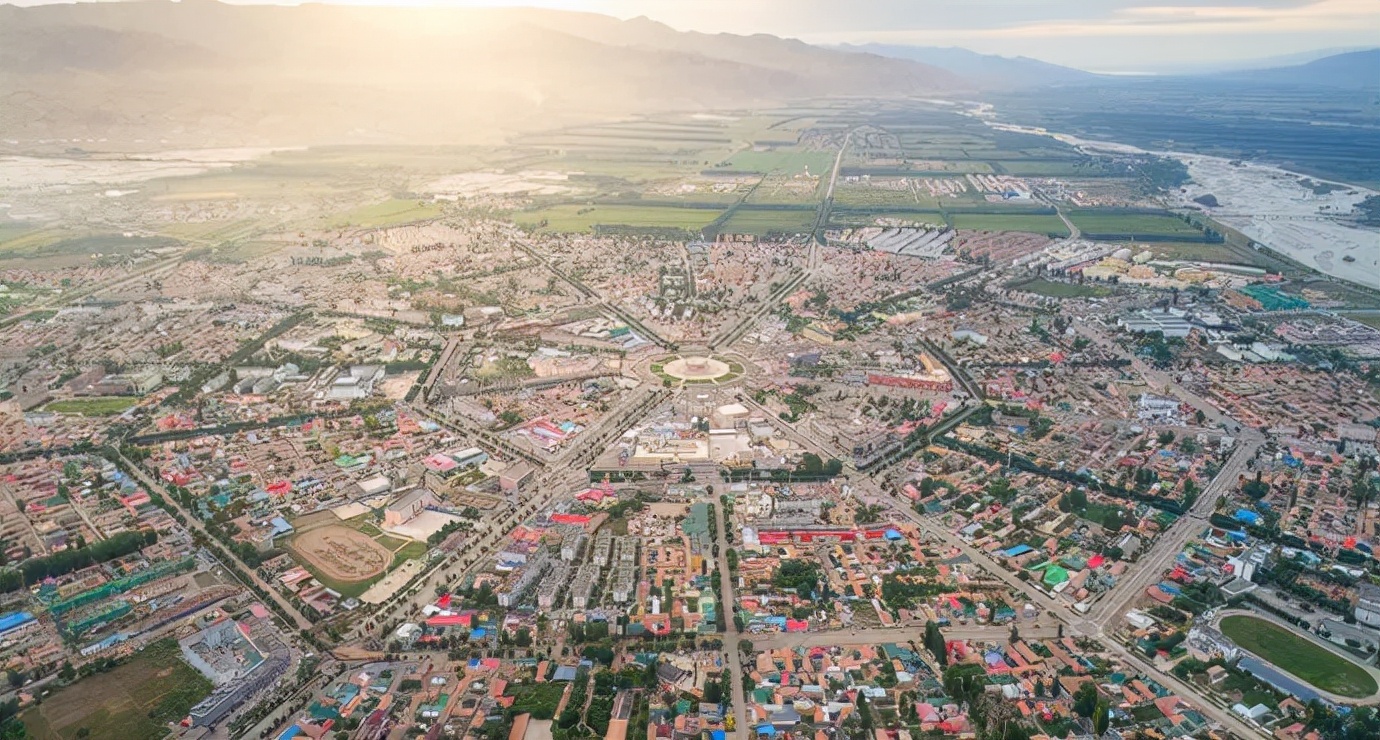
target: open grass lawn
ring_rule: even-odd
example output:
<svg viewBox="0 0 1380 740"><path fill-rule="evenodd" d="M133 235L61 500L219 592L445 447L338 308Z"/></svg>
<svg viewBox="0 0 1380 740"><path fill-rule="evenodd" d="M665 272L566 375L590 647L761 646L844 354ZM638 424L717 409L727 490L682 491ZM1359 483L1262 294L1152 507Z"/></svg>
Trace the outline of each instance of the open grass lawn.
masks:
<svg viewBox="0 0 1380 740"><path fill-rule="evenodd" d="M425 542L410 541L395 552L393 566L395 567L405 560L412 560L419 559L425 556L429 548Z"/></svg>
<svg viewBox="0 0 1380 740"><path fill-rule="evenodd" d="M40 740L75 740L83 728L90 740L156 740L168 734L167 723L180 721L191 707L211 692L211 682L183 661L176 641L170 638L151 644L127 662L108 672L82 679L75 685L59 690L39 705L24 712L21 718L30 737Z"/></svg>
<svg viewBox="0 0 1380 740"><path fill-rule="evenodd" d="M1068 236L1068 229L1057 215L1047 214L980 213L976 214L952 214L949 220L955 229L969 230L1006 231Z"/></svg>
<svg viewBox="0 0 1380 740"><path fill-rule="evenodd" d="M370 523L361 519L357 520L349 520L352 522L357 522L357 524L351 524L352 527L365 534L372 537L382 534L382 530Z"/></svg>
<svg viewBox="0 0 1380 740"><path fill-rule="evenodd" d="M118 414L134 406L140 400L135 397L93 397L91 398L77 398L54 401L46 405L45 410L62 413L79 414L87 416L106 416Z"/></svg>
<svg viewBox="0 0 1380 740"><path fill-rule="evenodd" d="M1170 214L1138 213L1131 213L1090 209L1074 209L1068 214L1071 221L1083 231L1092 234L1124 234L1140 236L1194 236L1202 233L1199 229Z"/></svg>
<svg viewBox="0 0 1380 740"><path fill-rule="evenodd" d="M1374 314L1350 314L1345 317L1374 328L1380 329L1380 315Z"/></svg>
<svg viewBox="0 0 1380 740"><path fill-rule="evenodd" d="M565 204L537 210L514 213L513 218L517 223L530 226L544 223L543 230L561 232L591 232L596 225L621 225L638 227L673 228L697 230L706 226L720 214L719 210L655 206L605 205L586 205Z"/></svg>
<svg viewBox="0 0 1380 740"><path fill-rule="evenodd" d="M1243 615L1231 615L1222 619L1220 625L1222 632L1241 647L1295 676L1320 689L1351 698L1362 698L1374 695L1380 688L1373 676L1359 665L1314 643L1307 638L1260 618Z"/></svg>
<svg viewBox="0 0 1380 740"><path fill-rule="evenodd" d="M433 219L441 216L442 208L438 203L415 200L399 200L395 199L357 209L331 218L332 225L338 227L352 226L365 227L397 225Z"/></svg>
<svg viewBox="0 0 1380 740"><path fill-rule="evenodd" d="M395 552L408 543L408 540L388 535L383 535L374 538L378 543L392 552Z"/></svg>

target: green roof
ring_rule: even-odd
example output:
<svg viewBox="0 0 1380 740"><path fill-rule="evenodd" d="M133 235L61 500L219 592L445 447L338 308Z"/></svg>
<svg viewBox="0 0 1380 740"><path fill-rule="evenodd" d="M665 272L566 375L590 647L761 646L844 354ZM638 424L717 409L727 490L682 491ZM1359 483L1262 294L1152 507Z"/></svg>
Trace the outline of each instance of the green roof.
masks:
<svg viewBox="0 0 1380 740"><path fill-rule="evenodd" d="M1046 569L1043 580L1047 584L1054 586L1069 581L1069 572L1060 566L1055 565Z"/></svg>

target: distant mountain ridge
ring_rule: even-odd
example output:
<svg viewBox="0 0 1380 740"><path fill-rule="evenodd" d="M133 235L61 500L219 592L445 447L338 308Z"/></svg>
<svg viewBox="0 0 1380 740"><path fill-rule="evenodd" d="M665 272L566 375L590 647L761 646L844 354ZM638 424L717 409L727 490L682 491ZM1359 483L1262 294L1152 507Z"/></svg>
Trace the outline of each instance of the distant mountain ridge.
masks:
<svg viewBox="0 0 1380 740"><path fill-rule="evenodd" d="M918 62L946 70L982 88L989 89L1008 89L1032 86L1089 82L1100 78L1096 74L1027 57L1007 57L980 53L959 47L936 47L878 44L873 43L860 45L846 44L833 47L844 51L873 54Z"/></svg>
<svg viewBox="0 0 1380 740"><path fill-rule="evenodd" d="M208 0L0 6L0 132L7 139L101 138L206 145L347 143L357 141L440 143L494 141L513 131L667 110L719 110L838 95L867 96L941 94L971 87L954 73L913 61L830 50L775 36L684 33L644 18L625 21L593 14L519 8L488 8L228 5Z"/></svg>
<svg viewBox="0 0 1380 740"><path fill-rule="evenodd" d="M1302 64L1225 73L1214 75L1220 79L1259 83L1278 83L1320 86L1355 90L1380 89L1380 48L1331 55Z"/></svg>

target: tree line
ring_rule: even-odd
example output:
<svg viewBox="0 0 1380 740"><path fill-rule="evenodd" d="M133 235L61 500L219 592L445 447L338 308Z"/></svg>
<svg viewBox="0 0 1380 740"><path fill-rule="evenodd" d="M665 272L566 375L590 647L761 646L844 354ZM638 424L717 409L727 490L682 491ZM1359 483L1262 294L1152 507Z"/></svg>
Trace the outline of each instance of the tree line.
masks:
<svg viewBox="0 0 1380 740"><path fill-rule="evenodd" d="M70 548L45 557L29 559L17 568L0 572L0 593L15 591L48 578L61 576L91 566L131 554L157 542L159 536L152 529L119 533L107 539L82 547Z"/></svg>

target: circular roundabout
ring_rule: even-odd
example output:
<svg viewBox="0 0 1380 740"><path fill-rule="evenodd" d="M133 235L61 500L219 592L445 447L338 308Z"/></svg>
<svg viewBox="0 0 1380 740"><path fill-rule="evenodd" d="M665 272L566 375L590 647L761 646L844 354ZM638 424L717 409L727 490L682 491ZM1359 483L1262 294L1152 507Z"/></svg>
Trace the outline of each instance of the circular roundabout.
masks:
<svg viewBox="0 0 1380 740"><path fill-rule="evenodd" d="M668 385L720 385L738 379L743 375L744 369L741 364L730 359L713 355L668 355L653 361L650 367L651 372Z"/></svg>

